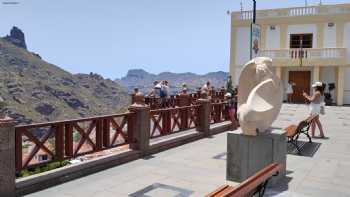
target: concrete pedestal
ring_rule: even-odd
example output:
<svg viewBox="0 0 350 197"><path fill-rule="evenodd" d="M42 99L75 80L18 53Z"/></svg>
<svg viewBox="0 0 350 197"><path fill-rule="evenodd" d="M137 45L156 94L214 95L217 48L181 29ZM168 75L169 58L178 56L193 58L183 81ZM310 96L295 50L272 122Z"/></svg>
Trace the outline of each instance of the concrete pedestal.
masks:
<svg viewBox="0 0 350 197"><path fill-rule="evenodd" d="M278 176L272 178L271 185L275 184L278 181L285 176L286 162L286 150L287 146L286 141L285 131L279 130L272 130L266 133L259 133L258 136L251 136L243 135L240 129L228 133L227 140L227 167L226 174L227 180L237 182L241 182L245 180L263 168L272 163L275 162L279 163L283 165L283 169Z"/></svg>

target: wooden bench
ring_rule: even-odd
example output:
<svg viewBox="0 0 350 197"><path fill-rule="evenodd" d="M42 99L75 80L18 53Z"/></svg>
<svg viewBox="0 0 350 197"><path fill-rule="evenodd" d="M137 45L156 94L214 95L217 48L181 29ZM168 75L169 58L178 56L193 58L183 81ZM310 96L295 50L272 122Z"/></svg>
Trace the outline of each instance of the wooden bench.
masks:
<svg viewBox="0 0 350 197"><path fill-rule="evenodd" d="M271 177L277 175L280 170L282 169L282 165L280 164L275 163L271 164L259 171L254 175L250 177L246 180L236 186L223 185L211 193L206 195L206 197L250 197L256 195L257 193L259 197L261 197L264 195L267 184Z"/></svg>
<svg viewBox="0 0 350 197"><path fill-rule="evenodd" d="M299 155L300 153L301 155L301 149L299 145L298 144L298 139L301 134L302 134L306 135L309 140L309 143L313 143L312 142L310 135L308 133L311 123L314 119L317 116L310 116L305 120L301 121L298 125L293 125L295 124L290 125L286 128L285 129L287 138L287 142L290 143L297 149Z"/></svg>

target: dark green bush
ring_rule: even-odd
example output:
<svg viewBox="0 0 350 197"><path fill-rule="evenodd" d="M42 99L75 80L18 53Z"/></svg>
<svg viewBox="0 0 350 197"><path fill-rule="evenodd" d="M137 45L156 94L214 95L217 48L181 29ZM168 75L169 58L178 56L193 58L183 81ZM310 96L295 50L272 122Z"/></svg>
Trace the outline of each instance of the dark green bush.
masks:
<svg viewBox="0 0 350 197"><path fill-rule="evenodd" d="M21 172L16 173L16 177L18 178L30 176L36 174L37 174L48 171L59 168L65 166L69 164L69 162L68 160L64 160L64 161L53 162L40 166L34 168L30 168L19 171Z"/></svg>

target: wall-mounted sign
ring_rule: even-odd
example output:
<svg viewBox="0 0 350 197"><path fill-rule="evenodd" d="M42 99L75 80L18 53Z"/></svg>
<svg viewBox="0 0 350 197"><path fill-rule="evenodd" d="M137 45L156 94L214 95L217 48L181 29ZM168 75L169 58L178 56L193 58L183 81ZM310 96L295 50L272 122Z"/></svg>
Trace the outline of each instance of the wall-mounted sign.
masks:
<svg viewBox="0 0 350 197"><path fill-rule="evenodd" d="M250 55L251 59L252 59L258 56L260 51L261 33L261 27L259 25L252 23L251 26L251 50Z"/></svg>

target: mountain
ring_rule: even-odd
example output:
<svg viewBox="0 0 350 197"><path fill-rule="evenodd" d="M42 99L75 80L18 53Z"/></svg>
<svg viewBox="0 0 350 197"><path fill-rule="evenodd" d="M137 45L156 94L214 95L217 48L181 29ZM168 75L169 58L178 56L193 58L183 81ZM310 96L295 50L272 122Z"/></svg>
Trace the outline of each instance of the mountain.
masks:
<svg viewBox="0 0 350 197"><path fill-rule="evenodd" d="M4 38L0 38L0 96L4 99L7 104L5 109L10 117L14 118L20 123L28 123L68 119L98 115L116 113L124 109L129 103L130 98L125 89L117 83L109 79L105 79L99 75L94 73L86 74L78 74L74 75L52 64L46 62L37 54L27 51L25 43L24 36L16 29L14 34L12 29L11 35Z"/></svg>
<svg viewBox="0 0 350 197"><path fill-rule="evenodd" d="M149 92L152 87L155 80L159 81L166 80L170 83L171 92L174 94L180 91L182 83L186 83L190 91L195 91L199 87L203 86L207 81L210 81L212 86L219 88L225 85L225 80L229 73L221 71L208 73L204 75L200 75L192 73L178 73L164 72L157 74L158 75L149 73L144 70L140 69L133 69L129 70L126 76L120 79L116 79L116 81L128 89L129 92L132 92L135 87L139 88L145 95Z"/></svg>

